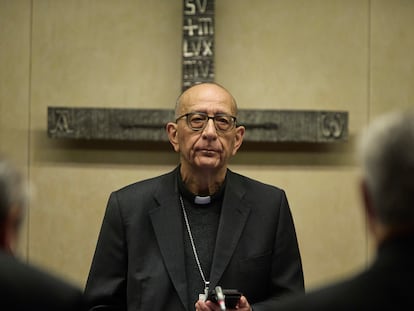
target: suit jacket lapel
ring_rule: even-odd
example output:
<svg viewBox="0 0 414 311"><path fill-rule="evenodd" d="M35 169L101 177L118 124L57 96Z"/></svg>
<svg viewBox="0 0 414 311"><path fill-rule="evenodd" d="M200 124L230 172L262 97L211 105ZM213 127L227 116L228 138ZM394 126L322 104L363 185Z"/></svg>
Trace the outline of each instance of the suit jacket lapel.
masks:
<svg viewBox="0 0 414 311"><path fill-rule="evenodd" d="M184 306L188 305L188 300L185 267L182 218L181 210L178 201L177 184L176 186L177 177L176 173L168 175L168 179L161 183L159 188L155 195L155 199L160 205L156 208L152 209L149 213L160 249L167 269L173 284ZM172 185L175 185L172 190Z"/></svg>
<svg viewBox="0 0 414 311"><path fill-rule="evenodd" d="M245 190L239 182L239 180L229 169L227 176L227 182L223 202L219 226L217 234L215 250L213 258L210 283L211 288L215 287L222 276L234 252L250 212L250 207L245 204L243 200Z"/></svg>

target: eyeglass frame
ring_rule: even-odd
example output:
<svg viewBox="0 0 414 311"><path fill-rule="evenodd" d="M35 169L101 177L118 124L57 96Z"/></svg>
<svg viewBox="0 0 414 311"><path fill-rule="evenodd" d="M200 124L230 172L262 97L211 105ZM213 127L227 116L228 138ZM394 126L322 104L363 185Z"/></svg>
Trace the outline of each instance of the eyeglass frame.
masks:
<svg viewBox="0 0 414 311"><path fill-rule="evenodd" d="M237 127L237 117L224 113L220 113L213 115L215 116L210 116L206 113L204 112L200 112L194 111L182 115L176 118L175 123L176 123L181 119L185 117L186 118L186 122L189 128L195 132L203 131L206 127L210 119L213 120L214 128L215 126L216 131L223 133L229 132L230 131L236 127ZM194 115L198 114L206 117L207 118L203 126L199 128L195 128L191 126L189 117L187 116L193 115ZM216 124L216 119L214 119L218 117L230 117L233 122L229 128L229 129L225 130L218 128Z"/></svg>

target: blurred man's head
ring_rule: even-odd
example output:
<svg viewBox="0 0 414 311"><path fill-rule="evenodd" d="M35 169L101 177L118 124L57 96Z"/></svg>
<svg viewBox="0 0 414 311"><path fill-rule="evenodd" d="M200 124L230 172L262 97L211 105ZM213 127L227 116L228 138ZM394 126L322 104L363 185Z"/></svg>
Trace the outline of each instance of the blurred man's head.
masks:
<svg viewBox="0 0 414 311"><path fill-rule="evenodd" d="M17 242L19 228L22 220L27 199L26 189L21 176L17 170L8 162L4 158L0 157L0 248L5 251L12 253Z"/></svg>
<svg viewBox="0 0 414 311"><path fill-rule="evenodd" d="M409 231L414 231L414 111L388 114L375 120L368 128L362 137L360 147L360 154L364 177L363 187L365 203L372 230L379 242L391 235L403 233Z"/></svg>

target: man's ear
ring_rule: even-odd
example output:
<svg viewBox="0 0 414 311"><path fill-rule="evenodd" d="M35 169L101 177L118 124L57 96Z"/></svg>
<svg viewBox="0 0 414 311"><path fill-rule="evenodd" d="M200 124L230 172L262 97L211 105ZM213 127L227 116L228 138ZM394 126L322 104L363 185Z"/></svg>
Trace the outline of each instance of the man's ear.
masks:
<svg viewBox="0 0 414 311"><path fill-rule="evenodd" d="M366 180L362 180L360 183L360 187L363 203L363 205L364 213L367 219L367 223L370 230L373 235L376 236L378 229L378 216L374 207L374 206L371 193L367 184Z"/></svg>
<svg viewBox="0 0 414 311"><path fill-rule="evenodd" d="M168 122L166 126L166 130L169 140L172 145L174 149L174 151L179 152L178 132L177 128L177 124L172 122Z"/></svg>
<svg viewBox="0 0 414 311"><path fill-rule="evenodd" d="M12 206L9 210L8 213L3 221L0 225L0 248L4 251L12 254L16 248L18 237L19 229L22 215L21 208L16 206Z"/></svg>
<svg viewBox="0 0 414 311"><path fill-rule="evenodd" d="M236 129L236 134L234 140L234 145L232 155L234 156L237 152L240 147L241 147L243 140L245 132L245 128L242 126L238 126Z"/></svg>
<svg viewBox="0 0 414 311"><path fill-rule="evenodd" d="M376 214L374 209L372 199L371 194L367 185L366 180L362 180L360 184L361 191L364 209L364 211L368 218L371 219L376 217L375 214Z"/></svg>

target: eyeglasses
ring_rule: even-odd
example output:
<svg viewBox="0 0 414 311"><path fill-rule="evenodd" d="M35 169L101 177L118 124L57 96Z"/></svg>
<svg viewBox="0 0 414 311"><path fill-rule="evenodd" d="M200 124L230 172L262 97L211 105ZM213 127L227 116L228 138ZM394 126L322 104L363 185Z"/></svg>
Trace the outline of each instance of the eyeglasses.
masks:
<svg viewBox="0 0 414 311"><path fill-rule="evenodd" d="M208 114L201 112L192 112L184 114L176 119L176 123L182 118L186 117L187 123L190 128L194 131L202 131L207 125L209 120L212 119L214 123L216 130L220 132L225 132L229 131L235 127L236 123L236 117L231 115L223 114L217 114L213 116L208 116Z"/></svg>

